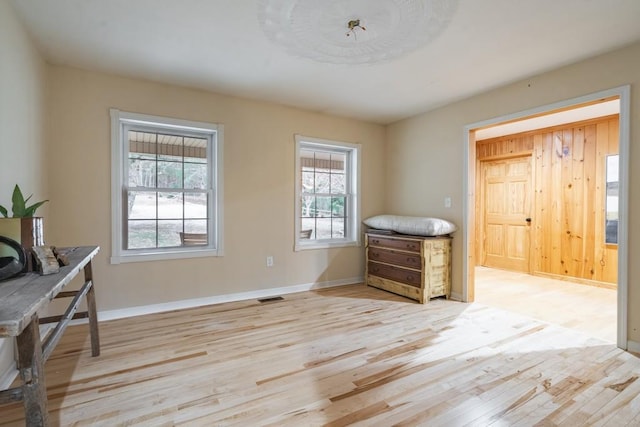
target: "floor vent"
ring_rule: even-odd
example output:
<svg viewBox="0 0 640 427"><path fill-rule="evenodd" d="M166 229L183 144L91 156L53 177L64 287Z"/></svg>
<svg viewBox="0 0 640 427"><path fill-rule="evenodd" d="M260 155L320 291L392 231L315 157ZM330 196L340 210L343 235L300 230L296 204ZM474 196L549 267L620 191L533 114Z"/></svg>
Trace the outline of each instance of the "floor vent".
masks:
<svg viewBox="0 0 640 427"><path fill-rule="evenodd" d="M265 303L279 301L284 300L284 298L280 296L273 296L275 297L271 297L259 299L257 300L261 303Z"/></svg>

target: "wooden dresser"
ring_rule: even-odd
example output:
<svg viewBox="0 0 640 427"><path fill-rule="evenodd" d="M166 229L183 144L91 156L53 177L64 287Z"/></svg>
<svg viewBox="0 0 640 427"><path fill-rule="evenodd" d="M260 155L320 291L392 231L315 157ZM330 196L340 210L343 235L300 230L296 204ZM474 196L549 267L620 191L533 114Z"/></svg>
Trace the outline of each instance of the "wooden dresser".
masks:
<svg viewBox="0 0 640 427"><path fill-rule="evenodd" d="M414 236L398 234L386 235L369 232L366 236L366 263L365 280L368 285L385 290L425 303L434 297L443 296L449 298L451 286L451 236L430 237Z"/></svg>

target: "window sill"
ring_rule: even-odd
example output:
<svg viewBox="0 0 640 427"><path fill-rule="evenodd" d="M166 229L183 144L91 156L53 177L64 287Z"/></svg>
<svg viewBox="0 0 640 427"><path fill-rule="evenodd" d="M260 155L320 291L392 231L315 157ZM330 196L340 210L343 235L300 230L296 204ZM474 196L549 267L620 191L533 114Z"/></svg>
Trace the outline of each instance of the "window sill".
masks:
<svg viewBox="0 0 640 427"><path fill-rule="evenodd" d="M190 250L169 250L161 252L141 252L133 254L127 254L113 255L110 260L110 264L116 264L137 262L158 261L162 260L195 258L208 257L218 257L223 256L222 251L214 249L208 249Z"/></svg>
<svg viewBox="0 0 640 427"><path fill-rule="evenodd" d="M326 242L306 242L302 243L300 242L296 242L294 249L295 252L307 250L326 249L346 247L357 247L361 244L357 241L328 241Z"/></svg>

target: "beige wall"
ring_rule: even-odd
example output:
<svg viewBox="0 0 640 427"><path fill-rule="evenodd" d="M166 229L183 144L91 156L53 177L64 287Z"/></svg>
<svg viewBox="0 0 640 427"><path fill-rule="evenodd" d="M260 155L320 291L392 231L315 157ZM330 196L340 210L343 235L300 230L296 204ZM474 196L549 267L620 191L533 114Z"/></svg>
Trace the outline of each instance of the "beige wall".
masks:
<svg viewBox="0 0 640 427"><path fill-rule="evenodd" d="M631 120L629 218L640 216L640 188L637 184L640 172L640 150L636 149L640 138L640 123L637 118L640 107L640 42L626 48L616 51L506 86L391 125L387 129L387 142L386 146L387 172L385 183L386 209L392 213L442 216L463 227L462 200L464 156L464 126L474 123L624 85L631 84ZM632 261L640 258L640 226L634 221L629 222L629 275L628 332L630 340L640 343L640 264ZM462 290L462 232L457 232L454 239L453 291L460 294ZM443 198L449 195L453 197L452 209L444 209Z"/></svg>
<svg viewBox="0 0 640 427"><path fill-rule="evenodd" d="M26 194L34 194L34 200L40 200L48 196L45 178L46 171L44 143L46 80L46 66L32 44L8 3L0 0L0 192L0 204L10 209L13 186L17 183ZM5 368L10 365L13 359L13 341L0 339L0 381ZM46 208L37 213L46 213Z"/></svg>
<svg viewBox="0 0 640 427"><path fill-rule="evenodd" d="M50 68L50 144L52 149L48 160L51 204L45 232L49 242L58 245L99 244L102 249L94 265L99 310L108 310L272 288L356 278L363 275L363 249L359 247L294 252L294 133L362 144L362 213L365 217L382 212L383 199L380 194L384 181L384 127L353 120L328 116L275 105L161 84L56 66ZM224 124L224 257L111 265L110 202L110 109ZM275 266L270 268L265 267L265 257L274 256Z"/></svg>
<svg viewBox="0 0 640 427"><path fill-rule="evenodd" d="M46 66L12 10L7 2L0 2L0 184L0 204L6 207L10 203L13 186L17 183L25 193L34 194L34 200L46 197L46 168L44 146L45 106Z"/></svg>

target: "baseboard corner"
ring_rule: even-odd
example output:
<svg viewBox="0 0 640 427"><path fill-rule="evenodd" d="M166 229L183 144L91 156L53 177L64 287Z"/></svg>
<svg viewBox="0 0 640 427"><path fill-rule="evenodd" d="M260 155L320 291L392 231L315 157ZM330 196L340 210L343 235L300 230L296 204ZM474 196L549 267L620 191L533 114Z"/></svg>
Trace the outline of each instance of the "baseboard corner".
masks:
<svg viewBox="0 0 640 427"><path fill-rule="evenodd" d="M640 343L634 341L628 340L627 343L627 351L640 354Z"/></svg>
<svg viewBox="0 0 640 427"><path fill-rule="evenodd" d="M452 292L451 293L449 299L454 301L461 302L462 302L462 295L458 293Z"/></svg>
<svg viewBox="0 0 640 427"><path fill-rule="evenodd" d="M4 372L0 373L0 390L5 390L9 388L15 380L17 378L18 374L17 366L15 362L14 362L5 368Z"/></svg>

